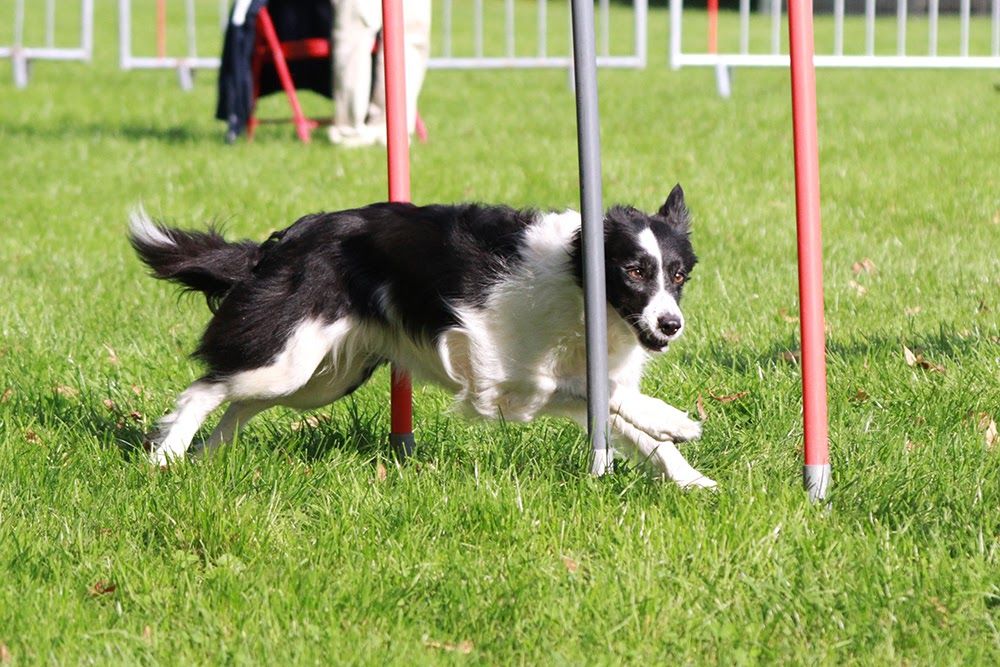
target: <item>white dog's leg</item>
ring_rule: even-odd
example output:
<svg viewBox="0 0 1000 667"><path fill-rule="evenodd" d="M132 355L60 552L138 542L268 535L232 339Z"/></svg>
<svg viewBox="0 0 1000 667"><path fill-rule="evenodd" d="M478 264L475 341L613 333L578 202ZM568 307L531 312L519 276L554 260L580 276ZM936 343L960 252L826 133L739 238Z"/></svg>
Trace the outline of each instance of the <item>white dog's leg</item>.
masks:
<svg viewBox="0 0 1000 667"><path fill-rule="evenodd" d="M193 455L199 457L211 454L221 445L231 442L235 434L256 415L272 405L266 402L238 401L230 404L220 421L207 440L196 446Z"/></svg>
<svg viewBox="0 0 1000 667"><path fill-rule="evenodd" d="M686 413L656 398L645 395L635 390L619 388L612 396L610 406L612 414L657 441L687 441L697 439L701 434L701 424L689 418Z"/></svg>
<svg viewBox="0 0 1000 667"><path fill-rule="evenodd" d="M183 457L197 431L208 415L227 399L226 384L207 380L198 380L178 396L174 411L160 419L155 430L148 438L150 446L149 459L153 464L164 466L172 460Z"/></svg>
<svg viewBox="0 0 1000 667"><path fill-rule="evenodd" d="M633 459L650 463L661 473L683 488L704 487L713 489L717 482L703 475L689 464L674 444L669 438L658 439L651 436L617 414L612 414L610 420L614 443L623 447ZM575 393L558 392L546 407L546 413L571 418L585 428L587 423L586 401ZM607 464L617 452L609 446L604 463ZM660 401L655 402L669 408ZM605 464L603 471L609 469ZM604 456L603 452L597 456Z"/></svg>
<svg viewBox="0 0 1000 667"><path fill-rule="evenodd" d="M621 439L633 446L636 454L656 467L667 477L683 488L699 487L712 488L717 486L716 482L702 474L690 465L671 440L656 440L628 422L613 415L611 422L612 427L619 435Z"/></svg>

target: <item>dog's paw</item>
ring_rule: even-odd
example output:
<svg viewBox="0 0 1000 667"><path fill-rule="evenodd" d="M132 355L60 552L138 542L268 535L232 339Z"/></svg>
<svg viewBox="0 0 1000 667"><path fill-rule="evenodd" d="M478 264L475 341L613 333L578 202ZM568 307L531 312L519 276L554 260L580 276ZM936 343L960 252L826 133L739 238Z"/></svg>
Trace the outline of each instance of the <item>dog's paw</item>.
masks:
<svg viewBox="0 0 1000 667"><path fill-rule="evenodd" d="M717 483L713 480L705 476L700 476L695 478L677 483L683 490L689 490L699 488L709 489L714 491L718 489Z"/></svg>
<svg viewBox="0 0 1000 667"><path fill-rule="evenodd" d="M663 418L636 426L658 441L686 442L700 438L702 434L702 427L700 422L691 419L684 413L677 410L675 414L671 414Z"/></svg>
<svg viewBox="0 0 1000 667"><path fill-rule="evenodd" d="M651 397L639 396L618 405L617 416L654 439L660 441L680 442L694 440L701 436L702 428L700 423L690 418L687 413Z"/></svg>
<svg viewBox="0 0 1000 667"><path fill-rule="evenodd" d="M691 441L700 438L702 434L702 427L701 423L690 418L685 415L681 418L677 419L671 423L668 436L675 441Z"/></svg>

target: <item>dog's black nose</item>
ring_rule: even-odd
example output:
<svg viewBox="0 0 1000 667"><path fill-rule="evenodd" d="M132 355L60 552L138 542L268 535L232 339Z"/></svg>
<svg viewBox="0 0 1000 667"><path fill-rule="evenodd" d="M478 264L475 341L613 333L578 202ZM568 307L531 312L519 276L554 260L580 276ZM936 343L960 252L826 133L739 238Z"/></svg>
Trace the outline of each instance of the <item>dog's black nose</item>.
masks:
<svg viewBox="0 0 1000 667"><path fill-rule="evenodd" d="M682 322L675 316L663 316L658 319L658 328L665 336L674 336L682 327Z"/></svg>

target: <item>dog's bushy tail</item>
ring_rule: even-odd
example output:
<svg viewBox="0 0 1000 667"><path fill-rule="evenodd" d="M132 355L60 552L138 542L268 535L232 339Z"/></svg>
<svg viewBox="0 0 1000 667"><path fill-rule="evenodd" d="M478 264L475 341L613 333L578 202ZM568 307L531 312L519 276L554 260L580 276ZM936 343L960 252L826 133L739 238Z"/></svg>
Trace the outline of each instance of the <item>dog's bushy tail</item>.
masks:
<svg viewBox="0 0 1000 667"><path fill-rule="evenodd" d="M158 225L140 207L130 215L129 240L142 261L149 266L154 277L178 283L187 290L203 292L213 313L232 286L250 277L253 268L260 259L260 245L250 241L228 242L212 227L206 232L182 230Z"/></svg>

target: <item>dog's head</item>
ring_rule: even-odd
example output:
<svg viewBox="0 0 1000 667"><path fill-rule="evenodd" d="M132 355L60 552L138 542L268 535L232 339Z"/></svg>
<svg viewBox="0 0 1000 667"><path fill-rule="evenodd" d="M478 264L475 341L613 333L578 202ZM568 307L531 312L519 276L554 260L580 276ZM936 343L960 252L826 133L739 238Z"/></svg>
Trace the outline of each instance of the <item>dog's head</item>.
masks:
<svg viewBox="0 0 1000 667"><path fill-rule="evenodd" d="M643 347L652 352L660 352L681 335L685 323L679 304L684 285L697 260L689 239L689 219L682 188L677 184L658 211L650 215L629 206L615 206L608 210L604 219L607 302L632 329Z"/></svg>

